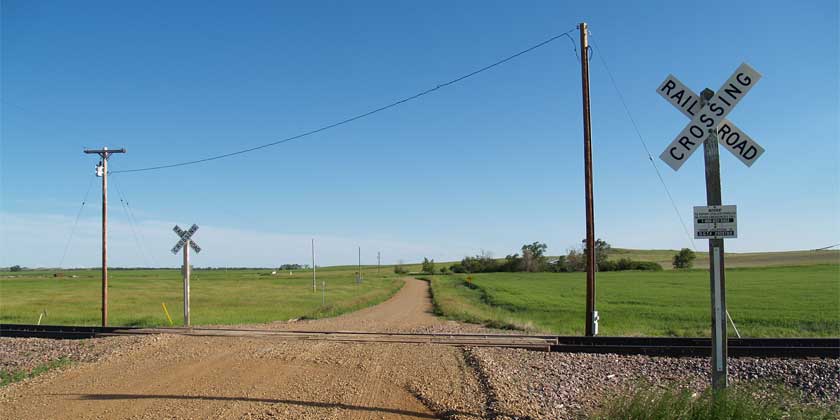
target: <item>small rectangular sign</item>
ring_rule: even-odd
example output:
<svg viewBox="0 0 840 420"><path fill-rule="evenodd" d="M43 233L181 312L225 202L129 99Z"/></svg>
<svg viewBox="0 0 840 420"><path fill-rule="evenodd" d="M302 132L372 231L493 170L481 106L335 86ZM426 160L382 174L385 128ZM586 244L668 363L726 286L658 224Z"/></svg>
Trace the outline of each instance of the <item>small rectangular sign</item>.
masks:
<svg viewBox="0 0 840 420"><path fill-rule="evenodd" d="M694 223L695 239L714 239L737 238L737 205L721 205L719 206L694 206Z"/></svg>
<svg viewBox="0 0 840 420"><path fill-rule="evenodd" d="M746 63L742 63L724 84L707 103L692 117L692 121L681 131L659 157L674 170L678 170L682 165L703 143L708 134L708 130L721 124L726 116L761 78L760 74Z"/></svg>

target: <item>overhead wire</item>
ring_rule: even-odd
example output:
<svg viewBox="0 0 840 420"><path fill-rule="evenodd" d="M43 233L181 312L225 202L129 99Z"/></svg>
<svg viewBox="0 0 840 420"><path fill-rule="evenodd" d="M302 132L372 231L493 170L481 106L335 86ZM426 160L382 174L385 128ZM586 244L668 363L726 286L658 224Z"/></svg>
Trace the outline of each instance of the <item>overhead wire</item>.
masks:
<svg viewBox="0 0 840 420"><path fill-rule="evenodd" d="M670 191L646 143L635 119L630 111L622 93L602 53L599 51L598 57L604 67L613 86L640 142L648 159L656 174L658 179L662 186L666 194L688 240L694 252L698 252L693 239ZM595 43L590 43L595 50L600 50Z"/></svg>
<svg viewBox="0 0 840 420"><path fill-rule="evenodd" d="M79 219L86 204L93 182L96 177L95 175L91 175L88 186L73 224L70 235L64 249L60 262L58 266L59 268L63 267L63 263L65 259L76 230Z"/></svg>
<svg viewBox="0 0 840 420"><path fill-rule="evenodd" d="M574 42L570 35L575 29L574 28L566 32L556 35L507 57L469 73L427 89L415 94L377 108L316 129L308 131L272 142L253 147L232 152L189 161L140 168L111 171L112 174L125 173L132 173L157 170L197 164L239 155L274 146L312 135L356 121L422 97L441 89L457 83L503 64L563 37L569 38L572 42L574 48ZM575 49L576 57L578 51Z"/></svg>
<svg viewBox="0 0 840 420"><path fill-rule="evenodd" d="M125 197L121 190L114 181L112 177L112 185L116 191L122 207L127 219L137 246L140 251L142 256L145 261L147 267L151 267L149 256L139 237L135 225L137 224L129 205L128 201Z"/></svg>

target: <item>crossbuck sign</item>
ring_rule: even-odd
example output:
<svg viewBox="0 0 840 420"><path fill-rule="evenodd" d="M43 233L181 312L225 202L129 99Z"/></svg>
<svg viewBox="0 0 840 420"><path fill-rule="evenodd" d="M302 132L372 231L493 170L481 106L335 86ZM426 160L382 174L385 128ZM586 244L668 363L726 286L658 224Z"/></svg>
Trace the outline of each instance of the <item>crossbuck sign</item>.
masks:
<svg viewBox="0 0 840 420"><path fill-rule="evenodd" d="M724 239L737 237L737 224L736 205L722 206L719 152L720 143L749 167L763 154L764 148L725 118L760 79L761 75L747 64L743 62L716 93L708 88L703 90L700 97L670 74L657 89L658 93L692 120L666 148L659 157L674 170L678 170L691 155L703 144L704 156L707 205L695 207L695 238L709 238L711 300L711 320L712 362L711 381L714 388L719 389L727 386L727 316L725 300Z"/></svg>
<svg viewBox="0 0 840 420"><path fill-rule="evenodd" d="M181 239L171 250L172 254L177 254L186 243L189 242L189 246L197 253L201 253L201 248L191 239L192 235L198 230L198 226L194 223L188 231L184 231L177 225L173 226L173 230Z"/></svg>
<svg viewBox="0 0 840 420"><path fill-rule="evenodd" d="M699 147L707 136L707 130L716 126L719 141L723 146L741 160L745 165L750 166L764 153L764 149L745 133L729 121L725 117L756 83L762 77L759 73L744 62L708 102L705 107L701 107L701 98L682 83L674 75L669 75L657 90L660 95L692 120L677 136L659 157L674 170L678 170L682 165Z"/></svg>
<svg viewBox="0 0 840 420"><path fill-rule="evenodd" d="M185 231L181 229L178 225L173 226L173 230L180 238L179 242L171 249L172 254L177 254L183 247L183 271L184 311L184 326L190 326L190 274L189 249L192 248L196 253L200 253L201 248L191 239L199 227L194 223L189 230ZM184 246L188 244L186 248Z"/></svg>

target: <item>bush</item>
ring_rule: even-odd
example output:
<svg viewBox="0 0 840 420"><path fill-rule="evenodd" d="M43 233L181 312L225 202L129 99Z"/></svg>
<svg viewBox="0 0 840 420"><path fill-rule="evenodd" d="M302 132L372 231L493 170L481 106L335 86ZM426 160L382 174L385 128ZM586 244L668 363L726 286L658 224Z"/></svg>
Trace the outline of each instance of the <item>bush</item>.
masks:
<svg viewBox="0 0 840 420"><path fill-rule="evenodd" d="M439 269L440 274L449 274L449 270L448 268L444 266Z"/></svg>
<svg viewBox="0 0 840 420"><path fill-rule="evenodd" d="M663 269L661 265L655 262L643 261L636 261L626 258L622 258L616 261L613 260L600 262L598 265L598 271L622 271L629 270L652 271L662 271Z"/></svg>
<svg viewBox="0 0 840 420"><path fill-rule="evenodd" d="M678 253L674 255L672 264L675 269L684 269L691 268L696 257L695 253L691 250L687 248L682 248Z"/></svg>
<svg viewBox="0 0 840 420"><path fill-rule="evenodd" d="M434 260L428 260L430 259L424 257L424 259L422 263L422 272L428 274L434 274L435 272L434 264Z"/></svg>
<svg viewBox="0 0 840 420"><path fill-rule="evenodd" d="M400 263L394 266L394 273L397 274L407 274L408 272L408 270L404 267L402 263Z"/></svg>
<svg viewBox="0 0 840 420"><path fill-rule="evenodd" d="M500 264L488 254L483 253L474 257L466 257L459 263L451 266L452 271L456 273L478 273L499 272Z"/></svg>
<svg viewBox="0 0 840 420"><path fill-rule="evenodd" d="M22 267L19 265L13 265L15 266L11 266L10 269L11 272L17 272L22 271Z"/></svg>

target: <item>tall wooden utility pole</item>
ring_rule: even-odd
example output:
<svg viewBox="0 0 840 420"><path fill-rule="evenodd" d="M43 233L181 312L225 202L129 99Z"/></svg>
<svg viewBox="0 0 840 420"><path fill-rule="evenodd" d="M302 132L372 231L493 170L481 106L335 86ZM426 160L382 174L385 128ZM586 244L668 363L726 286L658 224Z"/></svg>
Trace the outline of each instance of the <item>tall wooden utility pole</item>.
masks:
<svg viewBox="0 0 840 420"><path fill-rule="evenodd" d="M597 314L595 304L595 276L596 266L594 220L593 185L591 139L589 79L589 59L588 28L586 22L579 24L581 59L582 91L583 105L584 149L585 181L586 221L586 265L587 269L586 284L586 315L585 336L593 336L597 334Z"/></svg>
<svg viewBox="0 0 840 420"><path fill-rule="evenodd" d="M102 266L101 270L102 276L102 299L101 308L102 326L108 326L108 284L107 261L107 183L108 167L107 162L111 154L118 153L126 153L125 148L109 150L106 146L101 149L94 150L88 149L83 150L85 154L100 154L101 160L96 169L97 175L102 177Z"/></svg>
<svg viewBox="0 0 840 420"><path fill-rule="evenodd" d="M316 272L315 265L315 259L314 242L314 238L312 238L311 243L312 264L313 284L313 292L317 292Z"/></svg>
<svg viewBox="0 0 840 420"><path fill-rule="evenodd" d="M377 275L381 274L380 273L381 263L381 252L378 251L377 254Z"/></svg>

